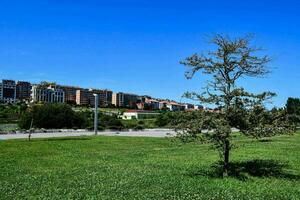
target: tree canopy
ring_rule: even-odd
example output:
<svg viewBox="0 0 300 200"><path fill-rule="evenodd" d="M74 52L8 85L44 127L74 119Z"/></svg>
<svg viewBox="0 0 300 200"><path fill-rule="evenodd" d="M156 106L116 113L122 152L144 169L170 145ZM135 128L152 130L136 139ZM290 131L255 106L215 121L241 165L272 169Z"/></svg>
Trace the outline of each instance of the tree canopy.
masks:
<svg viewBox="0 0 300 200"><path fill-rule="evenodd" d="M296 127L300 125L300 99L298 98L290 98L292 97L288 98L286 105L286 108L290 124L296 128Z"/></svg>
<svg viewBox="0 0 300 200"><path fill-rule="evenodd" d="M27 129L31 128L31 121L34 128L84 128L86 120L79 114L72 110L70 106L66 104L62 104L56 103L58 104L44 104L38 105L40 104L33 105L27 109L27 110L21 117L19 124L20 128Z"/></svg>

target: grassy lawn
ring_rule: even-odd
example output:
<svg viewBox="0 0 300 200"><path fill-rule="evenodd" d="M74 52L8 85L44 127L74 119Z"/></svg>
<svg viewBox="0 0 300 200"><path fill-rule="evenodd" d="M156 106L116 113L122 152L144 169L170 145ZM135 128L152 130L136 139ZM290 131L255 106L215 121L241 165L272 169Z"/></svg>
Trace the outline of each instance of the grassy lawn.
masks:
<svg viewBox="0 0 300 200"><path fill-rule="evenodd" d="M233 163L232 176L225 179L219 178L212 167L218 159L218 154L210 148L208 144L194 144L182 145L169 139L153 138L105 137L91 137L48 139L37 139L30 142L23 140L0 141L0 199L148 199L280 199L300 199L300 133L290 136L284 136L276 137L271 140L257 141L238 136L234 142L240 147L233 150L231 159Z"/></svg>

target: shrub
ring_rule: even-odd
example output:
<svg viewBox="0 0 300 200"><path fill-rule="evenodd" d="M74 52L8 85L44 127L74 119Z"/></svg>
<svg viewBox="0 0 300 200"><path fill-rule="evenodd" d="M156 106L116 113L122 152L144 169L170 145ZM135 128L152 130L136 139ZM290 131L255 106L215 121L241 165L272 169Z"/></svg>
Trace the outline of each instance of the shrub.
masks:
<svg viewBox="0 0 300 200"><path fill-rule="evenodd" d="M176 119L176 115L178 115L178 112L165 112L163 113L162 113L156 117L156 119L155 124L159 127L164 127L169 126L174 119Z"/></svg>
<svg viewBox="0 0 300 200"><path fill-rule="evenodd" d="M146 123L143 121L138 121L138 123L136 124L140 125L144 125Z"/></svg>
<svg viewBox="0 0 300 200"><path fill-rule="evenodd" d="M134 127L134 130L144 130L144 126L140 125L138 125Z"/></svg>
<svg viewBox="0 0 300 200"><path fill-rule="evenodd" d="M110 115L100 114L99 121L99 125L102 126L107 129L120 130L124 129L124 125L122 123L120 119L118 119L116 115L112 115L112 116Z"/></svg>
<svg viewBox="0 0 300 200"><path fill-rule="evenodd" d="M81 113L75 113L69 105L65 104L43 104L41 105L34 105L30 107L23 113L19 122L19 127L22 129L29 129L32 121L33 127L38 128L47 128L45 129L54 128L84 128L86 124L86 120Z"/></svg>

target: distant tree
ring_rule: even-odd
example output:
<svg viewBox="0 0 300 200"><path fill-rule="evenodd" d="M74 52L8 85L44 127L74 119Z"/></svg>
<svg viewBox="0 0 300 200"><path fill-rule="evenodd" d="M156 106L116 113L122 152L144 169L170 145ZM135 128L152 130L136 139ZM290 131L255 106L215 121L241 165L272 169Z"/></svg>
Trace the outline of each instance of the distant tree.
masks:
<svg viewBox="0 0 300 200"><path fill-rule="evenodd" d="M73 111L69 105L65 104L61 104L50 104L34 105L28 108L21 118L19 122L19 127L23 129L29 129L31 126L31 122L34 128L71 128L83 128L85 125L85 119L80 114Z"/></svg>
<svg viewBox="0 0 300 200"><path fill-rule="evenodd" d="M300 125L300 99L298 98L288 98L286 105L287 112L289 120L289 121L295 128Z"/></svg>
<svg viewBox="0 0 300 200"><path fill-rule="evenodd" d="M76 106L76 104L77 106L76 101L72 100L67 100L66 103L67 104L71 106Z"/></svg>
<svg viewBox="0 0 300 200"><path fill-rule="evenodd" d="M40 81L39 87L44 88L46 88L50 86L56 86L57 85L56 82L52 82L42 81L41 83Z"/></svg>
<svg viewBox="0 0 300 200"><path fill-rule="evenodd" d="M134 128L134 130L141 131L139 130L144 130L146 128L142 125L136 125Z"/></svg>
<svg viewBox="0 0 300 200"><path fill-rule="evenodd" d="M139 125L145 125L145 122L140 120L136 123Z"/></svg>
<svg viewBox="0 0 300 200"><path fill-rule="evenodd" d="M168 127L172 126L172 125L174 121L174 120L178 118L178 116L180 116L181 111L172 112L170 111L161 111L161 113L160 114L156 116L155 123L156 126L161 127Z"/></svg>
<svg viewBox="0 0 300 200"><path fill-rule="evenodd" d="M19 119L22 114L23 113L24 113L27 108L27 104L20 102L21 103L12 104L0 105L0 122L2 121L8 123L13 123Z"/></svg>
<svg viewBox="0 0 300 200"><path fill-rule="evenodd" d="M99 117L99 122L103 128L108 129L116 130L120 130L124 129L124 125L122 124L121 120L117 118L117 115L109 115L101 113Z"/></svg>
<svg viewBox="0 0 300 200"><path fill-rule="evenodd" d="M220 108L219 112L215 111L210 114L204 112L194 113L183 113L181 117L177 118L176 129L179 135L182 139L199 137L209 139L219 151L222 159L223 167L223 176L228 176L230 150L232 146L231 142L232 128L237 128L244 134L248 136L262 137L285 133L288 129L285 124L277 123L269 117L269 112L264 108L264 103L272 98L276 94L269 92L264 92L260 94L253 94L238 86L238 80L245 77L262 77L269 72L266 65L271 59L267 56L260 56L256 53L261 49L250 46L252 37L248 36L240 38L233 39L227 36L218 34L213 37L211 41L216 47L213 51L201 55L195 54L180 63L189 68L185 75L187 79L191 79L197 72L201 72L209 77L209 81L205 88L204 92L200 94L193 92L187 92L184 96L205 104L210 104ZM203 132L203 129L213 130L211 132Z"/></svg>
<svg viewBox="0 0 300 200"><path fill-rule="evenodd" d="M113 104L110 103L105 107L110 108L115 108L117 107Z"/></svg>

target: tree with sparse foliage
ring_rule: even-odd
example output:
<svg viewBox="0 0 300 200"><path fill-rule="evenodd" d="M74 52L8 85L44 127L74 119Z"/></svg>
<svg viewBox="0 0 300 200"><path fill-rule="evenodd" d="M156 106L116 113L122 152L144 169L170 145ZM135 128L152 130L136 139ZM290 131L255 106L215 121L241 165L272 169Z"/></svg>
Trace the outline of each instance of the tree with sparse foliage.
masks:
<svg viewBox="0 0 300 200"><path fill-rule="evenodd" d="M187 92L184 96L191 99L199 101L204 104L214 105L218 110L214 112L182 113L175 122L178 136L186 141L186 138L202 138L209 139L219 151L222 159L223 172L223 176L228 176L230 150L232 147L232 128L237 128L243 134L257 138L282 134L288 132L289 128L283 119L285 117L281 115L273 117L272 113L264 108L264 103L276 95L271 92L264 92L260 94L255 94L247 91L242 87L238 85L238 80L247 77L263 77L270 72L266 66L271 59L267 56L261 56L257 53L262 49L251 46L251 42L252 36L233 39L227 36L218 34L213 37L211 42L216 48L212 51L210 51L205 54L195 54L180 62L188 68L185 74L186 78L190 79L198 72L208 76L208 81L203 93Z"/></svg>

